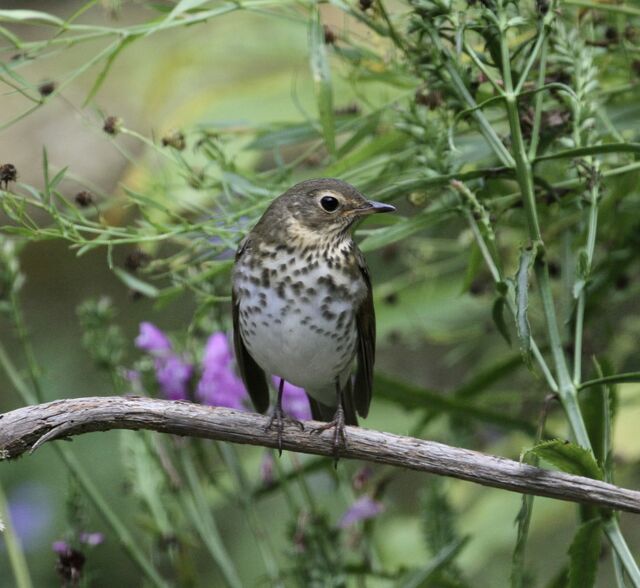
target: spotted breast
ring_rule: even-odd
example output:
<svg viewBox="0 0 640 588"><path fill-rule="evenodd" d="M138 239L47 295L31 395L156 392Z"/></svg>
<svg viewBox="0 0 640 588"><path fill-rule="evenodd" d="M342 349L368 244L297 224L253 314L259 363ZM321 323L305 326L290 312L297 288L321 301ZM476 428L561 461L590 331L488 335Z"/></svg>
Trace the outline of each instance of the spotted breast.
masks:
<svg viewBox="0 0 640 588"><path fill-rule="evenodd" d="M266 372L280 377L302 388L317 400L329 406L335 405L335 388L337 378L343 388L350 372L350 367L356 353L357 335L354 310L366 295L366 284L355 263L354 243L347 239L333 247L325 246L302 251L292 245L246 242L235 268L234 280L238 292L240 333L248 350L255 360Z"/></svg>

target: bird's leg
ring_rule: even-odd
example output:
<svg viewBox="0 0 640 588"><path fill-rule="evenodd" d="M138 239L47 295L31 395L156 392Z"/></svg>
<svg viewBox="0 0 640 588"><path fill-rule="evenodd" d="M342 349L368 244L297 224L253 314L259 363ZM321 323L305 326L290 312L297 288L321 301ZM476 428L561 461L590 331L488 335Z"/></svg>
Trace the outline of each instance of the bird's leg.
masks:
<svg viewBox="0 0 640 588"><path fill-rule="evenodd" d="M339 457L340 446L346 447L347 443L345 428L345 419L343 405L343 395L338 378L336 378L337 409L334 416L333 420L317 428L312 432L318 434L333 427L334 430L333 449L334 455L334 466L337 468Z"/></svg>
<svg viewBox="0 0 640 588"><path fill-rule="evenodd" d="M282 456L282 436L285 420L297 426L304 431L304 423L292 418L285 414L282 408L282 400L285 380L280 377L277 400L274 410L265 429L266 430L270 430L274 428L274 423L276 423L279 455Z"/></svg>

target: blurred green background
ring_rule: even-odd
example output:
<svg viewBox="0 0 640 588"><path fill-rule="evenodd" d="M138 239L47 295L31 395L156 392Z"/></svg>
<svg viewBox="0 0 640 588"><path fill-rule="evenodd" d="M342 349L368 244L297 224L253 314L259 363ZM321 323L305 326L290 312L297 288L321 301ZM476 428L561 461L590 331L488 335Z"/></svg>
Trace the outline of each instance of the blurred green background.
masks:
<svg viewBox="0 0 640 588"><path fill-rule="evenodd" d="M107 199L123 199L123 186L147 190L160 177L164 188L158 199L198 198L165 168L164 160L132 135L113 139L100 131L103 115L121 116L127 128L154 139L173 129L223 125L241 127L307 120L316 108L309 66L307 21L239 10L191 27L181 27L140 39L120 54L91 105L81 107L99 68L89 69L40 109L0 132L0 160L14 162L22 183L42 188L42 150L45 146L52 169L70 168L59 190L70 196L86 185ZM369 255L374 283L380 285L377 299L379 334L378 371L425 388L444 392L454 390L484 368L519 352L515 349L507 351L491 322L491 294L464 290L466 258L441 252L469 250L470 238L454 220L411 248L417 263L425 262L424 274L398 295L392 286L396 258L404 252L390 245ZM159 309L149 299L136 299L108 268L105 251L97 250L79 257L62 241L31 242L21 253L22 272L27 276L22 295L27 326L42 373L46 399L112 394L111 379L96 369L83 347L75 308L88 297L108 295L118 310L117 319L129 343L129 363L138 355L132 344L141 321L150 321L180 337L192 320L197 305L188 295ZM23 544L35 587L58 585L52 544L67 532L70 475L49 445L32 455L0 467L0 482L11 506L40 514L23 529ZM507 586L520 495L445 479L442 486L456 514L459 535L470 537L457 561L474 586ZM376 520L375 549L385 568L394 569L424 565L430 557L425 538L421 500L433 477L396 470L384 491L385 512ZM142 538L145 522L119 453L137 433L110 432L79 437L70 446L114 508ZM566 503L536 499L527 560L543 586L563 566L576 523L576 510ZM240 509L211 491L218 527L246 586L269 585L256 545ZM619 485L640 487L640 437L637 433L640 385L619 385L620 409L614 430ZM86 503L87 529L106 533L105 543L87 552L90 586L141 585L140 575L92 507ZM451 432L451 421L440 419L430 426L425 436L517 459L522 449L532 444L531 438L490 425ZM535 423L545 392L544 381L535 381L524 367L517 367L510 378L491 389L488 405L500 411L503 404L519 406L517 414ZM49 80L61 83L103 45L86 43L32 63L23 74L34 84ZM257 501L258 514L278 555L293 550L287 498L276 492ZM310 478L315 500L334 526L354 497L323 470ZM407 435L423 415L376 397L366 426ZM145 2L126 2L119 7L103 2L77 21L122 26L148 21L151 13ZM198 554L198 586L219 586L221 579L195 534L187 548ZM46 10L66 19L83 2L29 2L8 0L2 8ZM363 99L359 89L335 67L333 83L336 108ZM237 447L251 485L259 486L260 465L265 449ZM379 106L414 90L373 83L367 86L366 99ZM0 370L0 412L22 406L7 376ZM635 553L640 553L640 524L636 516L622 515L620 524ZM10 120L25 108L21 96L7 92L1 96L3 121ZM10 325L0 322L0 338L16 364L25 367ZM322 8L323 22L337 28L350 27L359 34L357 23L345 23L344 13L328 5ZM622 348L637 347L638 300L627 307L631 336L618 342ZM5 550L0 542L0 586L14 586ZM605 557L599 571L600 586L611 586L611 557ZM124 204L108 211L112 223L126 222L129 214ZM346 482L361 466L341 461L338 475ZM121 247L115 251L115 264L121 266L133 248ZM284 454L282 464L305 463L311 458ZM33 28L9 25L27 39L36 34ZM244 153L240 160L260 165L255 153ZM210 476L227 480L223 463ZM556 409L551 421L562 429L562 415ZM637 352L631 354L629 369L637 366ZM372 580L370 585L393 585L392 581ZM7 63L12 56L5 51L1 58ZM350 538L342 537L348 551ZM411 208L402 202L401 213Z"/></svg>

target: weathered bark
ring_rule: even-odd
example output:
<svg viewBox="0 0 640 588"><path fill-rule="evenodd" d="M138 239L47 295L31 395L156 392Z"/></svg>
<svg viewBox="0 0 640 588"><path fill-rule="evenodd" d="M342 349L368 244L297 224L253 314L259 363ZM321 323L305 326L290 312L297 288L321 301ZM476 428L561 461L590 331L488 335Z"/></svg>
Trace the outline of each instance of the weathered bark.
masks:
<svg viewBox="0 0 640 588"><path fill-rule="evenodd" d="M269 447L277 447L276 431L265 431L267 418L261 415L222 408L214 408L196 404L135 397L96 397L61 400L22 408L0 415L0 459L16 458L48 441L95 431L105 431L113 429L144 429L167 433ZM341 458L356 459L449 476L507 490L640 513L640 492L622 488L596 480L538 468L507 459L433 442L355 427L347 427L347 447L341 451ZM302 432L295 426L287 425L283 435L283 448L292 451L329 456L333 455L333 433L311 434L320 424L309 421Z"/></svg>

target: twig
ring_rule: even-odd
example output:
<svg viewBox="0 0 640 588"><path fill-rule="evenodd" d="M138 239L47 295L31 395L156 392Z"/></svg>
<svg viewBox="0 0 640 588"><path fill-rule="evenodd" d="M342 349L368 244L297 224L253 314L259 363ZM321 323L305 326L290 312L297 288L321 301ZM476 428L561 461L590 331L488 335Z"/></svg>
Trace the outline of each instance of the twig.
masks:
<svg viewBox="0 0 640 588"><path fill-rule="evenodd" d="M213 439L275 448L278 442L276 432L264 430L268 419L261 415L222 408L214 408L196 404L135 397L97 397L61 400L22 408L0 415L0 459L16 458L46 442L89 432L116 429L145 429L180 435ZM605 482L538 468L507 459L433 442L354 427L347 427L348 446L341 451L341 457L362 460L449 476L507 490L633 512L640 513L640 492L621 488ZM333 453L332 436L309 434L320 425L312 421L307 423L304 432L293 426L286 427L283 436L283 447L289 450L332 457Z"/></svg>

